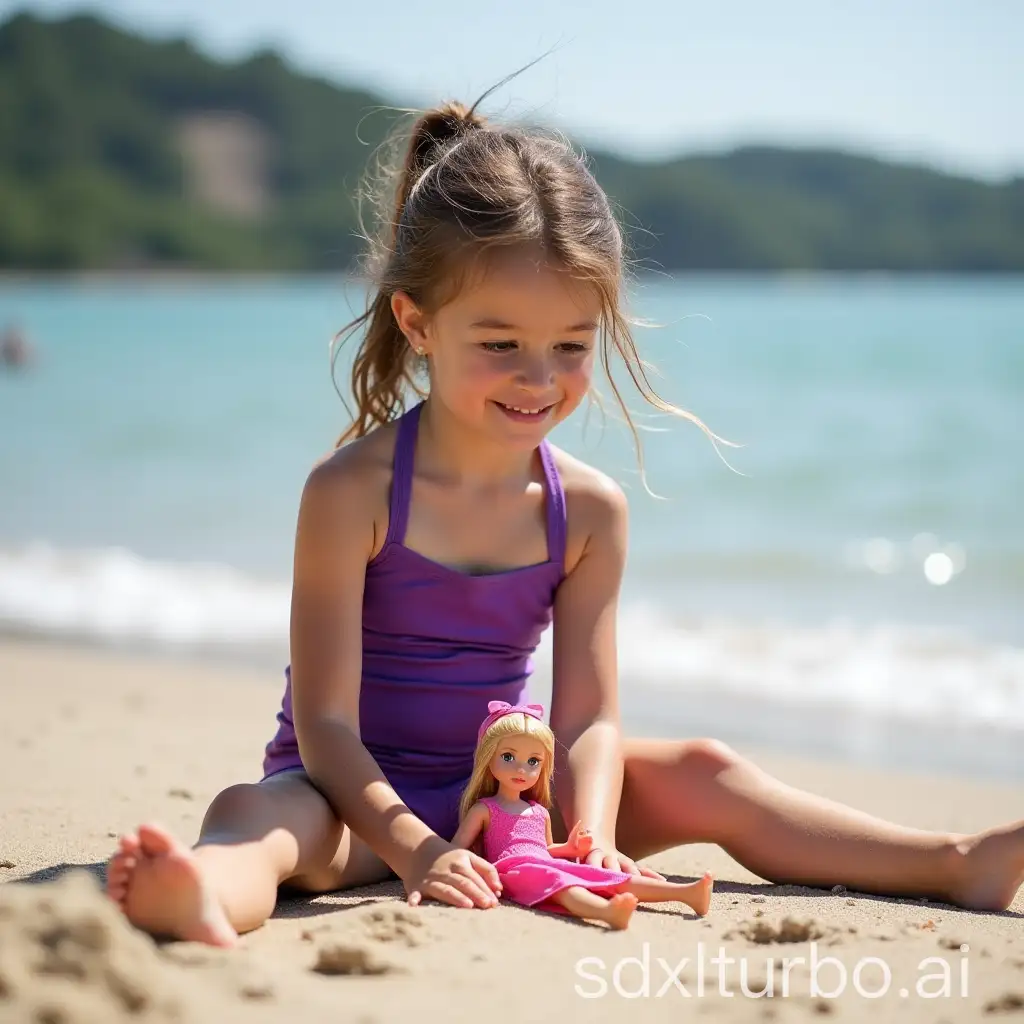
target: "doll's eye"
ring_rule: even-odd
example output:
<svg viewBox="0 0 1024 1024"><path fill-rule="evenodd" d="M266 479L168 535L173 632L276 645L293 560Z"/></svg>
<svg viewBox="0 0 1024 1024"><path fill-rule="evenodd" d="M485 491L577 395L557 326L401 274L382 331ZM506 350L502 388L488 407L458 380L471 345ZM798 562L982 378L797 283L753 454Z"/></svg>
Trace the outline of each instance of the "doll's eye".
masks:
<svg viewBox="0 0 1024 1024"><path fill-rule="evenodd" d="M513 759L513 755L509 752L501 753L501 758L504 762L508 763Z"/></svg>
<svg viewBox="0 0 1024 1024"><path fill-rule="evenodd" d="M540 763L540 759L536 757L532 757L528 759L528 765L531 767L537 767Z"/></svg>

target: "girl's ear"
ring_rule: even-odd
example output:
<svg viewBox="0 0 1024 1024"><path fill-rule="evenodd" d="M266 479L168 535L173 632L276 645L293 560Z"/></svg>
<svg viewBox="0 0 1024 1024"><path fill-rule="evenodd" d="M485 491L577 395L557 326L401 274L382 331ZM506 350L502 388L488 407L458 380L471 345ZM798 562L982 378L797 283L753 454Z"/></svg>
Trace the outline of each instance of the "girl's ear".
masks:
<svg viewBox="0 0 1024 1024"><path fill-rule="evenodd" d="M398 291L391 296L391 308L399 329L418 355L424 355L426 351L426 319L412 298L404 292Z"/></svg>

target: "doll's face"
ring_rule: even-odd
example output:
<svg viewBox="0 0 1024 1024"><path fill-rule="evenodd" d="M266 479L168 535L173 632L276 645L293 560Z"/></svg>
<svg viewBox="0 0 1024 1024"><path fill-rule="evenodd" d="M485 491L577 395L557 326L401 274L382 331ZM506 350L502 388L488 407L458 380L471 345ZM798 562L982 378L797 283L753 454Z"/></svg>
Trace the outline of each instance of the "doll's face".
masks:
<svg viewBox="0 0 1024 1024"><path fill-rule="evenodd" d="M541 775L546 757L546 752L540 740L528 735L521 735L512 737L503 737L500 742L490 763L490 768L497 781L506 788L524 791L532 787Z"/></svg>

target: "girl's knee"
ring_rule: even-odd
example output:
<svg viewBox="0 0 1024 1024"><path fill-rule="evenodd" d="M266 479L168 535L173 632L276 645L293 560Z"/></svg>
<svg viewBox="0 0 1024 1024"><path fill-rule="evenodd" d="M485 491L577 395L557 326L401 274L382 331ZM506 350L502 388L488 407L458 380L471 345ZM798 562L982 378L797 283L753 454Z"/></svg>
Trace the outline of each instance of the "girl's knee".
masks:
<svg viewBox="0 0 1024 1024"><path fill-rule="evenodd" d="M721 741L711 738L699 738L682 742L679 752L679 762L687 771L707 776L715 776L740 764L744 759L729 746Z"/></svg>
<svg viewBox="0 0 1024 1024"><path fill-rule="evenodd" d="M254 817L258 817L267 804L266 795L258 784L240 783L228 787L216 795L207 810L203 825L204 830L222 827L236 822L251 821Z"/></svg>
<svg viewBox="0 0 1024 1024"><path fill-rule="evenodd" d="M319 841L325 837L338 837L342 827L324 798L309 783L297 776L276 779L271 783L241 783L227 787L216 796L207 810L202 829L204 835L221 833L242 834L255 839L274 830L283 829L293 834L303 844Z"/></svg>

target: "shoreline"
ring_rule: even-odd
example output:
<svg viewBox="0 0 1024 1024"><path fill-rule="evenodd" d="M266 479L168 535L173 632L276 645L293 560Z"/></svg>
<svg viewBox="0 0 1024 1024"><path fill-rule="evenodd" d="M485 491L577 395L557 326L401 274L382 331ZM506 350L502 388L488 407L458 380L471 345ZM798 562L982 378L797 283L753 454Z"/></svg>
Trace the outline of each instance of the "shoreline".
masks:
<svg viewBox="0 0 1024 1024"><path fill-rule="evenodd" d="M626 670L621 679L623 729L630 735L648 737L668 736L714 737L762 758L818 761L843 769L863 770L868 765L879 771L904 775L969 780L983 784L1018 785L1024 780L1024 760L1018 755L1024 736L1019 729L991 723L953 723L807 701L793 703L729 689L714 679L699 679L677 688L661 683L645 683ZM169 646L149 641L105 641L98 637L0 629L0 650L11 645L28 650L60 652L68 658L110 658L114 663L151 664L173 671L239 676L283 693L288 653L277 644ZM546 660L538 657L530 695L546 705L550 704L550 674ZM673 727L685 723L685 732Z"/></svg>

